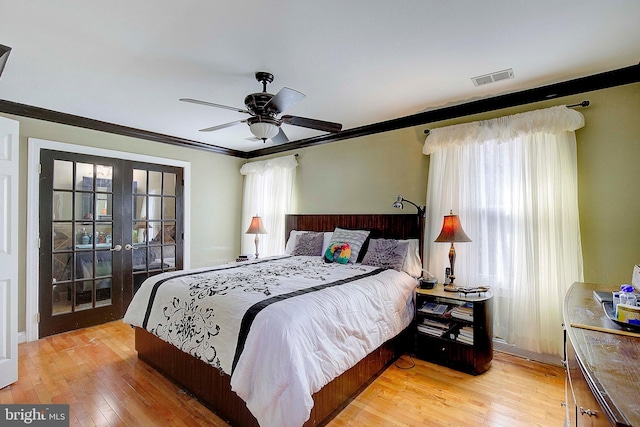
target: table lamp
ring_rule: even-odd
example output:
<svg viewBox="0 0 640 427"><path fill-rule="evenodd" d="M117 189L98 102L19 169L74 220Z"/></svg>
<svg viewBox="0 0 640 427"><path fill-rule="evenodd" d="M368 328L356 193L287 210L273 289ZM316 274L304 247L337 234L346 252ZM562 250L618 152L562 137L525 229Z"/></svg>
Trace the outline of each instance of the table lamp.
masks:
<svg viewBox="0 0 640 427"><path fill-rule="evenodd" d="M247 228L246 234L255 234L255 239L254 239L256 250L255 254L256 260L259 256L258 249L259 243L259 239L258 234L268 234L262 223L261 217L256 214L252 219L248 229Z"/></svg>
<svg viewBox="0 0 640 427"><path fill-rule="evenodd" d="M454 267L456 255L454 246L454 242L471 242L471 240L465 233L460 223L458 216L453 214L451 210L449 215L444 216L443 226L439 236L433 242L450 242L451 245L449 253L450 269L450 273L449 277L451 286L453 286L453 282L455 278L454 271Z"/></svg>

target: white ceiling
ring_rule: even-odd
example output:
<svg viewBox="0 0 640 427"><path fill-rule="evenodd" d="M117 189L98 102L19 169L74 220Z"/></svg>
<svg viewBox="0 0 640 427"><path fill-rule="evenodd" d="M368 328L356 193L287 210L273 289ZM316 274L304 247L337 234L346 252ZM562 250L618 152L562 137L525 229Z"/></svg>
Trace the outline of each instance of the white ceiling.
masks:
<svg viewBox="0 0 640 427"><path fill-rule="evenodd" d="M242 108L245 95L262 90L254 75L255 71L270 71L276 78L267 91L275 93L284 86L303 92L308 97L285 113L341 123L346 130L439 107L545 85L637 64L640 59L640 0L498 0L329 1L289 0L261 1L152 0L112 0L103 2L82 0L0 0L0 43L13 48L0 81L1 99L243 151L269 147L272 142L247 141L251 134L246 123L208 134L197 130L245 118L247 114L177 101L183 96ZM512 67L516 78L475 88L470 78ZM322 134L311 130L283 124L283 129L292 141Z"/></svg>

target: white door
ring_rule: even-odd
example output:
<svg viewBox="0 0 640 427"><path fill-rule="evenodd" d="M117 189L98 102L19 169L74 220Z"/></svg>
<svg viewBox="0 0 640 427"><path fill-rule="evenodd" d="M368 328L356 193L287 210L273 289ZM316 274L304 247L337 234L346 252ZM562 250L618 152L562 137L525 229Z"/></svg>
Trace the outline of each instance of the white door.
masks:
<svg viewBox="0 0 640 427"><path fill-rule="evenodd" d="M19 122L0 117L0 389L17 381L18 377L18 348L17 343L18 327L17 323L18 295L18 190Z"/></svg>

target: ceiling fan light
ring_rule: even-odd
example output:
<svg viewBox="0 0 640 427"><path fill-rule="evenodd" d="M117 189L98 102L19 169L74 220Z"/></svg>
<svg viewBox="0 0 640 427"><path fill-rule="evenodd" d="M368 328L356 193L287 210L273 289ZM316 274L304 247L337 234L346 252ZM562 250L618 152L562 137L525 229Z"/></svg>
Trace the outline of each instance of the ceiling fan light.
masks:
<svg viewBox="0 0 640 427"><path fill-rule="evenodd" d="M250 124L250 130L257 138L264 139L269 139L275 137L279 132L279 127L274 124L266 122L258 122L256 123Z"/></svg>

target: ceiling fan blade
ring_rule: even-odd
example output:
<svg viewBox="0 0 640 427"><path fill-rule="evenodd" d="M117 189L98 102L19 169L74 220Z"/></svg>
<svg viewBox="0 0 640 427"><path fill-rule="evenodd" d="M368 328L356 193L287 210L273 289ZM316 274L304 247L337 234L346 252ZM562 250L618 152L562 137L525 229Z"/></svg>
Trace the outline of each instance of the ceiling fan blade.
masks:
<svg viewBox="0 0 640 427"><path fill-rule="evenodd" d="M203 132L209 132L218 130L237 125L238 124L247 122L246 118L245 120L240 120L232 122L207 128L201 129L198 131Z"/></svg>
<svg viewBox="0 0 640 427"><path fill-rule="evenodd" d="M275 136L271 138L272 141L274 145L278 145L288 143L289 141L288 137L286 135L282 129L283 128L279 128L279 133Z"/></svg>
<svg viewBox="0 0 640 427"><path fill-rule="evenodd" d="M283 87L279 92L270 99L264 107L265 111L271 111L275 113L275 114L279 114L296 104L307 96L295 90L285 87Z"/></svg>
<svg viewBox="0 0 640 427"><path fill-rule="evenodd" d="M223 105L209 102L203 101L187 98L181 98L180 101L192 103L202 105L216 107L239 112L244 113L251 114L248 110L240 108Z"/></svg>
<svg viewBox="0 0 640 427"><path fill-rule="evenodd" d="M292 116L288 115L286 116L282 116L281 120L284 123L296 126L319 130L333 133L338 132L342 129L342 125L338 123L331 122L314 119L307 118L296 116Z"/></svg>

